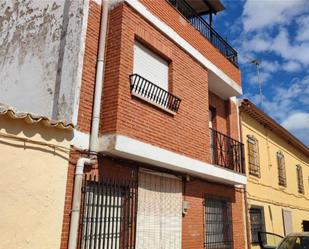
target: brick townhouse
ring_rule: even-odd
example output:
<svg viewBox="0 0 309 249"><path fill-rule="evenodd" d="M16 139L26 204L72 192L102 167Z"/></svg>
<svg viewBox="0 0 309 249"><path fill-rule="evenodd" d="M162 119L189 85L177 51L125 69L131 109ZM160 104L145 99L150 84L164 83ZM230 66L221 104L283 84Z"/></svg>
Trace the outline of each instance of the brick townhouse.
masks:
<svg viewBox="0 0 309 249"><path fill-rule="evenodd" d="M82 157L94 157L96 162L84 167L77 241L77 246L83 248L136 248L140 249L157 248L172 249L231 248L238 249L246 247L243 187L246 183L243 160L243 147L239 138L237 106L233 98L242 93L240 73L237 63L237 52L211 27L212 15L225 9L220 1L148 0L128 0L114 2L109 5L104 65L103 88L100 110L98 146L94 154L72 149L68 175L61 245L61 249L67 248L69 239L74 185L74 176L78 159ZM99 1L90 1L87 27L77 128L79 133L87 137L91 132L93 101L97 70L97 60L100 35L100 21L104 11Z"/></svg>
<svg viewBox="0 0 309 249"><path fill-rule="evenodd" d="M244 190L246 183L243 159L243 145L240 140L237 105L234 98L242 93L240 71L237 64L237 53L213 28L213 15L225 10L220 0L83 0L47 1L26 0L22 1L3 1L0 10L0 30L6 35L0 36L0 103L16 113L23 113L22 117L36 116L42 124L64 123L70 128L63 139L61 129L45 129L43 135L35 134L24 122L20 132L27 145L32 138L36 144L43 139L49 149L30 154L29 147L36 151L35 147L21 144L18 150L14 146L6 151L7 141L0 149L0 155L6 169L19 173L3 182L9 182L8 186L3 187L11 205L2 205L1 214L16 213L14 220L7 215L0 229L1 241L6 241L11 248L52 249L100 248L109 249L123 248L150 249L241 249L247 247ZM15 189L18 174L28 184L11 195L10 189ZM17 133L0 122L0 129L5 130L13 138ZM60 143L65 143L65 156L58 158ZM16 194L19 201L27 199L22 205L13 205ZM27 160L21 155L27 155Z"/></svg>

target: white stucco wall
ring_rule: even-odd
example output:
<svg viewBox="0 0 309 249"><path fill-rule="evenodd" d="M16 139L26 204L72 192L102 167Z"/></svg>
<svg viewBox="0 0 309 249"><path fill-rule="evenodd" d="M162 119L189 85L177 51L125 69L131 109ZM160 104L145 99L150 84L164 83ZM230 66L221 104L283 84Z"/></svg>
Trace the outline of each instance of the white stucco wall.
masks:
<svg viewBox="0 0 309 249"><path fill-rule="evenodd" d="M89 0L46 0L42 1L34 0L17 1L11 0L0 0L0 83L0 103L13 107L22 112L29 112L71 122L77 105L76 96L80 85L82 57L84 48L85 33Z"/></svg>
<svg viewBox="0 0 309 249"><path fill-rule="evenodd" d="M70 132L54 128L49 128L38 125L31 125L27 124L22 120L10 120L0 116L0 224L0 248L29 249L51 249L60 248L60 243L64 206L69 154L68 152L57 150L40 145L36 145L26 141L26 143L2 137L3 133L63 146L69 148Z"/></svg>

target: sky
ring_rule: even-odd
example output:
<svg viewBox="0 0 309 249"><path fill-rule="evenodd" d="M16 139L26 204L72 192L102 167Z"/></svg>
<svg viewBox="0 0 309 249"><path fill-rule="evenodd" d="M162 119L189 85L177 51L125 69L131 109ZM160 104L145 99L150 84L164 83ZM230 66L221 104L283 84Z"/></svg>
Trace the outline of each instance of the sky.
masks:
<svg viewBox="0 0 309 249"><path fill-rule="evenodd" d="M239 65L242 73L242 80L244 97L248 98L305 144L309 147L309 0L221 0L227 9L213 17L215 30L224 38L237 50L238 54ZM249 63L253 59L258 59L260 62L260 80L262 88L262 99L259 93L259 85L257 79L257 73L255 65Z"/></svg>

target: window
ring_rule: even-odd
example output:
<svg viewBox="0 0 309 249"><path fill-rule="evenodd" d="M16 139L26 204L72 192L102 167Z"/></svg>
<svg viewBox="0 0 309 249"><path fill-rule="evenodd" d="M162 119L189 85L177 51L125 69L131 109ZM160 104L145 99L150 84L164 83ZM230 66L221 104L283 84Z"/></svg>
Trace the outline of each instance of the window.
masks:
<svg viewBox="0 0 309 249"><path fill-rule="evenodd" d="M296 168L297 176L298 188L298 192L302 194L304 194L304 187L303 180L302 167L299 165L297 165Z"/></svg>
<svg viewBox="0 0 309 249"><path fill-rule="evenodd" d="M303 220L302 223L302 227L304 232L309 232L309 220Z"/></svg>
<svg viewBox="0 0 309 249"><path fill-rule="evenodd" d="M249 174L252 175L259 177L260 177L260 168L259 155L258 144L258 140L253 136L248 135L247 138L248 146L248 150Z"/></svg>
<svg viewBox="0 0 309 249"><path fill-rule="evenodd" d="M285 161L284 156L281 151L277 152L277 159L278 169L279 185L282 186L286 187L287 185L286 176Z"/></svg>
<svg viewBox="0 0 309 249"><path fill-rule="evenodd" d="M129 75L130 81L130 87L131 95L136 97L153 105L173 115L177 113L180 105L181 99L169 92L169 62L162 58L158 55L150 50L140 43L136 41L134 44L134 55L133 74Z"/></svg>
<svg viewBox="0 0 309 249"><path fill-rule="evenodd" d="M263 212L263 208L261 207L255 207L249 209L250 220L251 228L251 242L254 243L258 243L258 232L264 232L265 230L264 217Z"/></svg>
<svg viewBox="0 0 309 249"><path fill-rule="evenodd" d="M205 202L205 247L207 248L219 249L223 248L228 249L233 249L232 242L232 225L231 216L232 218L231 209L231 204L228 200L214 198L210 197L210 198L206 197Z"/></svg>
<svg viewBox="0 0 309 249"><path fill-rule="evenodd" d="M169 63L158 55L147 48L139 42L136 41L134 45L134 57L133 74L137 74L165 90L168 91Z"/></svg>

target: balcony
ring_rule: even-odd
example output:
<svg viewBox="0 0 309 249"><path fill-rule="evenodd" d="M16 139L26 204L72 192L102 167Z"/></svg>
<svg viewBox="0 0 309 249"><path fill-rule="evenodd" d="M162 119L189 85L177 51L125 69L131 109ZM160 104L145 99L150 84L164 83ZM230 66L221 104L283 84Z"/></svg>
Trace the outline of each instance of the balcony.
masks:
<svg viewBox="0 0 309 249"><path fill-rule="evenodd" d="M211 128L210 129L210 155L211 163L225 168L229 169L238 173L245 174L244 153L244 145L240 142L230 137Z"/></svg>
<svg viewBox="0 0 309 249"><path fill-rule="evenodd" d="M230 61L238 68L238 60L237 53L219 34L213 29L211 25L206 22L200 15L205 13L199 13L194 10L185 0L168 0L168 2L174 6L188 21L195 28L206 38Z"/></svg>
<svg viewBox="0 0 309 249"><path fill-rule="evenodd" d="M130 77L130 89L132 95L152 104L161 109L173 115L177 113L180 105L181 99L172 94L160 87L137 74L131 74Z"/></svg>

